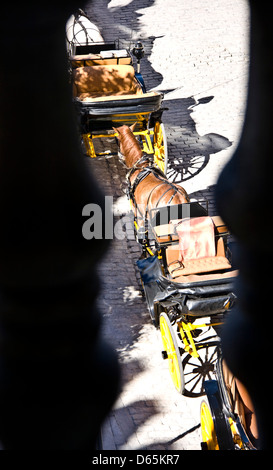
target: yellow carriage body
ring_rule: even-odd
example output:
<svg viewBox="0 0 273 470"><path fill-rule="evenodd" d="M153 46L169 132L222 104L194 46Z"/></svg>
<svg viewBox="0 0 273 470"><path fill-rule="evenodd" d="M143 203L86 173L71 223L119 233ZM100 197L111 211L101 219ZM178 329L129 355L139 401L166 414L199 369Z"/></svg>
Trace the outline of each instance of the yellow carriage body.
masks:
<svg viewBox="0 0 273 470"><path fill-rule="evenodd" d="M146 92L142 79L135 72L131 55L128 50L120 50L102 51L96 54L79 55L70 57L72 72L73 97L80 119L80 130L88 157L94 158L99 155L107 155L112 151L107 147L102 151L96 151L95 140L100 139L108 139L116 136L113 127L118 127L125 124L129 126L137 122L134 133L142 145L143 152L154 156L154 163L165 173L167 168L167 150L166 135L163 123L161 122L162 110L161 106L163 95L156 91Z"/></svg>

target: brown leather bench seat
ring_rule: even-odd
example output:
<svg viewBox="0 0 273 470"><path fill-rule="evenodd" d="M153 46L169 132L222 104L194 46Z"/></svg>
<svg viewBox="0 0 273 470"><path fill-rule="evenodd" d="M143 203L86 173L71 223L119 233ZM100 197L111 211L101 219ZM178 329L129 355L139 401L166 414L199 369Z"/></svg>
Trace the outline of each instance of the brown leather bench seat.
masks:
<svg viewBox="0 0 273 470"><path fill-rule="evenodd" d="M115 96L122 99L130 97L138 97L144 94L143 93L142 89L135 77L134 67L130 65L99 65L95 66L88 66L76 68L73 72L73 96L84 102L88 101L111 99Z"/></svg>
<svg viewBox="0 0 273 470"><path fill-rule="evenodd" d="M172 279L173 282L178 283L184 284L201 282L208 281L212 281L216 280L233 278L237 276L238 274L238 270L231 270L227 271L223 271L215 273L204 273L185 275L179 276Z"/></svg>
<svg viewBox="0 0 273 470"><path fill-rule="evenodd" d="M213 248L212 253L206 248L205 253L207 250L209 254L199 256L195 256L192 258L181 256L181 244L176 242L175 242L166 248L166 261L169 273L175 282L192 282L200 280L209 280L216 279L220 277L225 278L232 277L237 275L237 271L232 271L232 266L225 254L225 248L223 239L217 231L213 231L209 234ZM204 217L194 220L199 221L213 224L213 220L208 217ZM195 246L196 239L192 242ZM201 233L198 237L202 237ZM207 239L203 240L207 243Z"/></svg>
<svg viewBox="0 0 273 470"><path fill-rule="evenodd" d="M165 243L173 241L178 241L178 235L175 229L176 221L174 220L167 224L164 224L153 227L156 239L158 243ZM216 228L218 234L227 234L228 230L226 226L222 220L219 216L212 216L211 218Z"/></svg>
<svg viewBox="0 0 273 470"><path fill-rule="evenodd" d="M179 261L180 250L178 244L169 246L166 250L166 258L169 271L173 278L183 275L212 272L213 271L226 270L232 268L230 263L225 256L224 251L224 246L223 239L219 238L217 242L217 251L216 256L193 259L187 260Z"/></svg>

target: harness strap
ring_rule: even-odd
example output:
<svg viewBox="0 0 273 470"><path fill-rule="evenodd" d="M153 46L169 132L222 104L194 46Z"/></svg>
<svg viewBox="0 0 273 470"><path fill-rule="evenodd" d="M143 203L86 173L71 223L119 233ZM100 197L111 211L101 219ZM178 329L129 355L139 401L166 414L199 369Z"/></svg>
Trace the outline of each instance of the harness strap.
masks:
<svg viewBox="0 0 273 470"><path fill-rule="evenodd" d="M127 176L128 181L129 179L135 171L144 169L141 167L143 166L138 166L146 162L151 163L151 165L148 167L151 168L152 166L151 157L151 155L144 153L140 159L131 167ZM147 166L146 168L148 168Z"/></svg>
<svg viewBox="0 0 273 470"><path fill-rule="evenodd" d="M156 207L157 208L160 201L167 192L171 190L175 190L174 191L166 205L170 205L174 197L177 193L184 195L184 192L182 188L178 188L171 183L167 181L162 181L151 190L147 199L147 203L145 211L145 217L147 217L148 212L149 204L153 191L157 188L163 184L168 184L172 187L170 187L162 194L157 202Z"/></svg>
<svg viewBox="0 0 273 470"><path fill-rule="evenodd" d="M142 169L137 166L146 161L150 161L151 156L145 153L135 164L130 170L127 176L128 185L127 190L127 195L129 199L131 199L141 217L147 217L149 203L153 192L155 189L164 184L168 184L169 186L166 191L162 194L157 202L157 208L160 201L169 191L174 190L174 192L171 196L167 204L169 205L177 192L180 192L178 188L173 184L167 180L165 174L158 168L154 166L149 166ZM147 199L147 203L145 211L145 214L142 214L136 203L134 195L138 184L144 180L149 174L153 174L160 182L151 190ZM141 170L137 176L133 184L130 184L130 179L133 174L136 170ZM183 190L181 189L181 195Z"/></svg>
<svg viewBox="0 0 273 470"><path fill-rule="evenodd" d="M156 176L160 175L161 176L165 178L165 176L163 172L158 168L157 168L152 165L142 168L142 166L138 166L146 162L151 162L152 156L152 155L145 153L143 153L142 157L137 161L129 171L126 176L128 183L128 194L132 199L134 202L134 193L138 184L145 179L148 175L152 173ZM131 187L130 180L131 176L138 170L141 170L139 174L137 176L132 186Z"/></svg>
<svg viewBox="0 0 273 470"><path fill-rule="evenodd" d="M171 202L174 196L178 191L176 188L172 188L174 187L172 186L168 188L160 197L157 202L156 207L158 207L158 205L163 197L170 191L174 189L175 189L177 190L171 195L171 197L167 203L168 206Z"/></svg>
<svg viewBox="0 0 273 470"><path fill-rule="evenodd" d="M137 187L139 183L143 181L148 175L152 173L151 168L147 167L148 168L143 169L137 176L132 186L129 185L129 190L130 196L134 201L134 194Z"/></svg>

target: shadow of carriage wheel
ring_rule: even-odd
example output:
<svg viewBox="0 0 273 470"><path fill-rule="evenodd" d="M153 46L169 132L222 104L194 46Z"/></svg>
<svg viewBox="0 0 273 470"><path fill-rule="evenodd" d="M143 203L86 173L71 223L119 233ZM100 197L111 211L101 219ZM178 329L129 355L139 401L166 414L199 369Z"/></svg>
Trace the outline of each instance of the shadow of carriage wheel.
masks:
<svg viewBox="0 0 273 470"><path fill-rule="evenodd" d="M188 180L199 174L208 164L211 156L231 146L233 144L225 137L215 133L211 133L201 136L195 132L193 133L183 135L186 143L188 139L188 150L181 147L181 154L178 156L174 155L175 150L177 150L177 145L169 143L169 166L167 175L173 182L180 183Z"/></svg>
<svg viewBox="0 0 273 470"><path fill-rule="evenodd" d="M178 158L169 157L169 167L167 172L167 176L172 182L177 183L181 183L186 181L192 178L201 172L205 168L209 161L209 155L198 155L193 157L187 156L180 160L176 159Z"/></svg>

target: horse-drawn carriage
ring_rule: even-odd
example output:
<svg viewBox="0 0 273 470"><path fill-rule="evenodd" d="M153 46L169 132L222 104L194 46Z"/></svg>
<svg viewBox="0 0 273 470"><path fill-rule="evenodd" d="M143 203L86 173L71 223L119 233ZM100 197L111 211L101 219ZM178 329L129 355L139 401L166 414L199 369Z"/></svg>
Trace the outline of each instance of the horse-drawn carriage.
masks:
<svg viewBox="0 0 273 470"><path fill-rule="evenodd" d="M167 149L165 132L162 117L163 110L162 105L163 95L156 91L147 91L140 70L140 60L144 53L141 43L137 42L131 52L128 48L121 48L118 40L110 42L105 42L97 29L83 11L78 11L67 23L68 52L73 90L73 100L77 111L80 133L84 143L87 155L91 157L107 154L109 150L101 152L96 151L96 139L108 139L117 135L112 129L124 124L129 125L137 123L134 133L141 143L144 152L152 156L155 164L164 172L167 167ZM134 55L137 60L137 68L136 72L133 63Z"/></svg>
<svg viewBox="0 0 273 470"><path fill-rule="evenodd" d="M232 255L232 244L226 225L217 217L209 217L207 208L201 202L191 202L185 190L179 185L169 182L166 177L167 163L167 149L165 131L162 122L162 94L155 91L146 91L139 64L143 52L138 42L132 53L128 48L120 48L118 40L108 44L102 40L91 40L85 30L83 41L70 39L68 43L69 58L73 90L73 98L79 118L79 129L86 148L87 155L94 157L99 154L95 149L95 139L115 137L119 140L120 155L128 169L128 194L133 212L136 238L142 247L142 255L138 265L150 315L155 326L160 330L163 344L162 357L168 361L170 374L175 387L182 394L193 397L206 394L205 384L214 377L220 343L219 329L236 299L233 289L233 282L237 272ZM91 22L84 15L75 16L69 31L75 31L77 21L81 30L84 21ZM133 55L137 58L137 72L133 65Z"/></svg>
<svg viewBox="0 0 273 470"><path fill-rule="evenodd" d="M209 217L207 206L198 202L190 202L188 195L182 187L167 180L166 176L158 171L142 150L130 129L123 125L118 131L120 144L120 151L128 168L128 192L134 216L135 235L142 248L142 254L138 262L142 283L151 318L156 327L160 329L163 343L163 358L168 360L171 377L176 389L184 395L195 397L205 394L204 381L213 377L217 355L217 347L219 343L219 330L226 314L232 307L236 299L233 289L233 282L237 272L232 255L232 241L227 228L219 216Z"/></svg>

